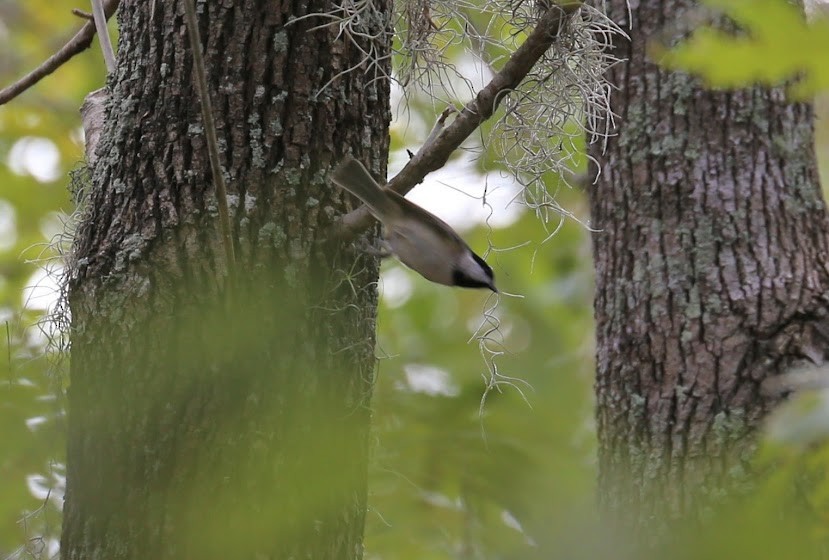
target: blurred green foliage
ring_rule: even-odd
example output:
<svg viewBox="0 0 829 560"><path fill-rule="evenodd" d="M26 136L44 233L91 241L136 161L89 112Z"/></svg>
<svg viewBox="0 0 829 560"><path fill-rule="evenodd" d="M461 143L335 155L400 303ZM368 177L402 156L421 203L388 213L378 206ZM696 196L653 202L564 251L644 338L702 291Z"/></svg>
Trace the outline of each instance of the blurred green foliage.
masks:
<svg viewBox="0 0 829 560"><path fill-rule="evenodd" d="M697 28L689 39L668 51L657 46L654 53L659 61L667 66L701 74L713 87L735 87L751 83L774 85L791 80L793 93L803 97L829 89L829 65L825 62L829 48L829 10L808 23L799 2L789 2L785 0L705 0L704 4L724 14L738 26L739 32L729 32L707 25Z"/></svg>
<svg viewBox="0 0 829 560"><path fill-rule="evenodd" d="M589 511L592 501L594 443L590 394L592 365L589 253L585 229L571 222L548 244L502 253L492 259L501 290L524 294L524 299L503 296L495 312L501 324L485 346L506 352L494 359L500 375L516 378L513 385L501 385L481 400L489 377L487 352L481 353L473 333L485 320L486 294L444 289L413 278L414 291L404 304L381 309L379 347L382 354L375 397L376 448L370 487L372 508L368 520L367 547L370 558L546 558L573 521L573 513ZM540 237L538 222L527 214L510 228L493 232L491 242L502 248ZM469 237L474 247L485 243L484 231ZM539 250L532 267L533 250Z"/></svg>
<svg viewBox="0 0 829 560"><path fill-rule="evenodd" d="M503 292L495 308L492 295L431 285L393 262L386 263L379 323L379 372L374 401L374 436L366 542L366 558L434 559L473 558L623 558L623 539L598 529L594 517L595 444L591 395L593 359L589 232L571 219L552 239L534 216L526 214L503 230L480 227L465 234L473 248L494 247L490 257ZM61 218L71 211L67 174L83 156L78 109L86 93L103 85L105 70L96 45L0 111L0 422L0 558L24 545L33 557L49 557L49 542L29 538L58 535L64 437L62 422L61 379L36 325L43 315L43 304L25 305L24 296L41 264L30 259L54 257L55 250L46 245L62 229ZM829 488L824 475L829 457L820 440L805 447L771 446L761 457L772 477L750 502L728 510L707 534L678 535L674 552L688 558L807 557L826 535ZM663 58L670 64L705 74L714 84L734 86L749 81L774 82L798 76L803 89L825 87L829 74L827 57L815 55L829 36L825 28L809 27L784 2L716 2L753 33L734 39L708 31ZM78 4L64 0L0 1L0 80L4 86L42 62L81 25L69 11ZM395 154L422 141L440 108L426 96L414 96L391 135ZM587 219L583 194L562 187L558 200L578 218ZM32 138L49 142L58 155L52 165L25 151ZM811 510L787 516L793 487L806 494ZM484 149L477 170L495 171L494 155ZM480 324L499 326L484 341L474 336ZM825 119L817 150L825 156L829 150ZM484 395L495 368L502 382ZM446 54L460 58L464 48L451 44ZM46 288L45 303L54 300L55 288ZM497 32L506 37L512 30L494 25ZM488 53L490 60L504 54L496 49Z"/></svg>
<svg viewBox="0 0 829 560"><path fill-rule="evenodd" d="M55 258L63 221L72 210L68 188L68 173L83 157L78 109L86 93L104 83L104 65L96 51L91 50L73 60L9 104L0 106L0 435L0 558L25 545L32 553L45 557L54 552L54 543L38 538L42 535L53 536L59 532L62 503L64 440L60 377L55 366L59 356L47 352L48 336L39 328L46 307L54 302L57 290L54 279L61 271ZM36 67L65 43L84 22L71 14L71 8L84 7L67 0L0 1L0 86L5 87ZM52 276L43 271L48 266Z"/></svg>

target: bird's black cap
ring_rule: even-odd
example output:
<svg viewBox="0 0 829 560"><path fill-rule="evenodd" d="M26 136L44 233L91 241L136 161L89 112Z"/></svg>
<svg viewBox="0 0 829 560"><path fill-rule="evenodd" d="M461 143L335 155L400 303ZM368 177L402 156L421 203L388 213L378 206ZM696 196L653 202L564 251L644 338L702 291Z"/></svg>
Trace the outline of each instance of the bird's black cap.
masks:
<svg viewBox="0 0 829 560"><path fill-rule="evenodd" d="M490 266L480 257L476 254L472 252L472 257L485 273L489 281L483 281L477 278L472 278L463 271L457 269L453 270L453 284L460 287L471 288L487 288L498 294L494 279L494 274Z"/></svg>

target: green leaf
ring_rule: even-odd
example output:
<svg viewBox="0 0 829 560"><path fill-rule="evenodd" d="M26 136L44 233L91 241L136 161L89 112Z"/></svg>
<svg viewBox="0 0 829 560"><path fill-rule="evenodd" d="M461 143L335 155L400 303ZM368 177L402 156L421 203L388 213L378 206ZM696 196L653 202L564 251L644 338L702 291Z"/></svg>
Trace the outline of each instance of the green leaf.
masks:
<svg viewBox="0 0 829 560"><path fill-rule="evenodd" d="M734 21L740 28L740 32L730 33L708 26L696 30L689 39L669 50L663 45L653 45L652 53L659 62L669 68L686 71L700 76L712 87L736 88L753 84L779 85L790 81L790 93L799 97L805 97L829 88L829 19L824 18L808 23L799 7L783 0L706 0L705 3Z"/></svg>

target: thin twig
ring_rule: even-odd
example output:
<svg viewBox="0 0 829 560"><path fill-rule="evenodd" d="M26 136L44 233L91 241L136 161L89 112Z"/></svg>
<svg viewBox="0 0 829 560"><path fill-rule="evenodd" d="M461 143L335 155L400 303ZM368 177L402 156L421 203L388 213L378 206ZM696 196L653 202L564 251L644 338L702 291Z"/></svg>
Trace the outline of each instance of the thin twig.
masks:
<svg viewBox="0 0 829 560"><path fill-rule="evenodd" d="M72 14L83 19L90 21L94 21L94 17L92 14L74 7L71 11Z"/></svg>
<svg viewBox="0 0 829 560"><path fill-rule="evenodd" d="M50 74L77 54L89 47L95 34L95 24L91 21L84 24L82 28L59 50L31 72L16 82L0 90L0 105L7 103L34 85L46 76ZM118 6L120 0L104 0L104 10L107 17L112 17Z"/></svg>
<svg viewBox="0 0 829 560"><path fill-rule="evenodd" d="M446 121L451 114L458 114L458 110L453 106L450 105L440 114L432 130L423 145L428 145L435 141L438 135L442 132L446 125ZM415 155L410 154L410 159Z"/></svg>
<svg viewBox="0 0 829 560"><path fill-rule="evenodd" d="M107 19L102 0L91 0L93 12L94 21L98 35L100 44L108 73L114 72L116 65L115 55L107 26Z"/></svg>
<svg viewBox="0 0 829 560"><path fill-rule="evenodd" d="M510 57L504 66L493 78L442 132L423 145L398 174L385 186L403 196L424 179L427 174L442 167L448 160L451 154L486 120L494 113L504 96L517 87L557 38L567 19L581 7L582 1L569 1L549 8L540 19L536 27L526 40ZM369 227L373 219L366 207L361 207L343 216L339 224L339 238L350 239Z"/></svg>
<svg viewBox="0 0 829 560"><path fill-rule="evenodd" d="M195 84L201 102L202 118L216 193L220 221L220 225L230 281L233 282L236 261L229 216L226 187L219 159L219 151L211 101L209 96L204 63L201 47L201 42L197 19L193 0L184 0L185 12L189 40L193 57L193 64L195 79Z"/></svg>

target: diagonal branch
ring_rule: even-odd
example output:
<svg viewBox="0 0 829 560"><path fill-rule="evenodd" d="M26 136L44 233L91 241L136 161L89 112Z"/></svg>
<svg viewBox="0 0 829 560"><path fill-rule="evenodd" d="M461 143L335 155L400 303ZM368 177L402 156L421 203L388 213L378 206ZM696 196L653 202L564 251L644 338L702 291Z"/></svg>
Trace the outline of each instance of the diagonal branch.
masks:
<svg viewBox="0 0 829 560"><path fill-rule="evenodd" d="M451 154L486 120L492 116L504 96L516 88L555 41L569 17L581 7L583 1L567 1L549 8L540 19L536 27L526 40L511 56L505 65L481 91L463 109L450 125L421 147L400 172L387 183L386 187L402 195L407 193L424 179L427 174L442 167L448 160ZM339 224L339 236L344 239L352 238L372 224L373 219L367 209L363 206L343 216Z"/></svg>
<svg viewBox="0 0 829 560"><path fill-rule="evenodd" d="M18 81L0 90L0 105L5 104L21 94L58 68L76 55L89 47L95 34L95 23L89 20L64 46L40 65ZM120 0L104 0L104 10L107 17L112 17L118 6Z"/></svg>

